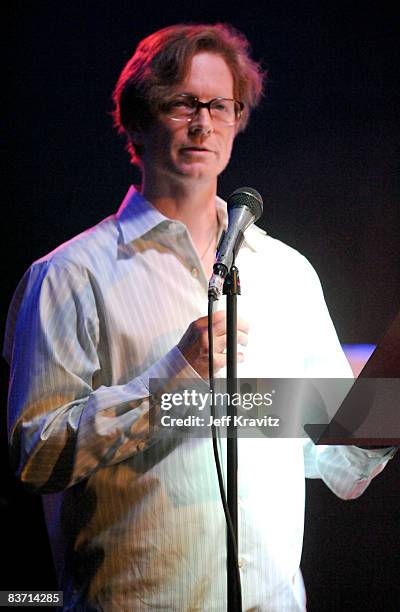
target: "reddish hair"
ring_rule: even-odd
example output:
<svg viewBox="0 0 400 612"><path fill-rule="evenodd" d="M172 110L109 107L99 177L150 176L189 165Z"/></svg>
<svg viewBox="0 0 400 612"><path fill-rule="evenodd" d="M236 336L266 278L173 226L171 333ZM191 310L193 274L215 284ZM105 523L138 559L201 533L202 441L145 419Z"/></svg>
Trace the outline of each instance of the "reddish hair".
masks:
<svg viewBox="0 0 400 612"><path fill-rule="evenodd" d="M127 148L131 155L132 163L139 164L142 148L132 140L132 130L145 130L150 127L160 108L161 103L170 93L171 88L184 80L193 56L199 52L208 51L221 55L231 70L234 83L234 97L245 104L237 131L242 131L247 124L250 112L258 103L262 94L264 74L259 64L250 58L250 44L243 34L230 25L218 23L214 25L200 24L193 25L181 24L166 27L148 36L139 43L135 52L122 71L113 93L114 109L113 115L116 128L127 136Z"/></svg>

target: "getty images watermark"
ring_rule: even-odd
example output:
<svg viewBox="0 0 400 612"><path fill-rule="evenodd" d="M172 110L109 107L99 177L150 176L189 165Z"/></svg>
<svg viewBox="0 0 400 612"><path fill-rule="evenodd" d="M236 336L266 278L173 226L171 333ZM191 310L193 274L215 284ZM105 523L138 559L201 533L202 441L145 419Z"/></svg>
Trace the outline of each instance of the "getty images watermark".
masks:
<svg viewBox="0 0 400 612"><path fill-rule="evenodd" d="M215 379L215 386L212 393L206 381L199 379L183 380L150 379L149 414L149 429L158 437L208 437L215 426L221 436L291 438L321 437L321 432L336 443L347 444L378 439L380 444L400 439L400 379L358 379L356 386L353 379L276 379L237 379L236 392L227 393L227 379ZM149 435L143 430L143 436Z"/></svg>
<svg viewBox="0 0 400 612"><path fill-rule="evenodd" d="M210 390L203 392L196 389L185 389L181 391L160 393L160 411L169 411L175 408L195 409L201 414L189 414L185 416L179 416L161 413L160 420L160 425L164 427L227 427L231 425L238 427L279 427L280 417L264 414L260 414L251 416L243 414L220 414L222 409L230 407L252 412L256 409L270 408L273 404L275 390L263 393L235 392L231 395L226 392L214 392ZM215 414L209 412L214 404ZM207 412L206 416L200 416Z"/></svg>
<svg viewBox="0 0 400 612"><path fill-rule="evenodd" d="M216 379L212 392L205 381L195 379L182 381L158 380L150 380L150 427L156 428L158 436L165 434L170 436L209 437L213 427L219 428L220 435L230 437L305 437L305 433L299 410L295 407L293 398L303 396L305 392L299 392L298 380L294 385L287 381L283 385L281 380L249 379L238 379L234 392L231 388L228 394L227 379ZM324 411L323 421L328 417ZM310 422L323 422L315 419ZM290 407L290 415L286 408Z"/></svg>

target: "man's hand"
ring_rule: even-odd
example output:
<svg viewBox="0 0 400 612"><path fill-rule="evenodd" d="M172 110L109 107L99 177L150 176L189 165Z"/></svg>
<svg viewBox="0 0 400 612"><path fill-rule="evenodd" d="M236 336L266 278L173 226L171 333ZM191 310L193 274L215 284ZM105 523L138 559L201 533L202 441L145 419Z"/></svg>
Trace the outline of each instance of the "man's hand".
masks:
<svg viewBox="0 0 400 612"><path fill-rule="evenodd" d="M192 322L178 344L178 347L186 359L202 378L208 378L208 317L204 316ZM213 316L214 362L214 372L216 373L226 365L226 353L225 351L227 342L226 333L226 315L225 311L216 311ZM249 326L247 322L238 317L238 345L247 346ZM238 351L238 362L243 362L244 358L244 354Z"/></svg>

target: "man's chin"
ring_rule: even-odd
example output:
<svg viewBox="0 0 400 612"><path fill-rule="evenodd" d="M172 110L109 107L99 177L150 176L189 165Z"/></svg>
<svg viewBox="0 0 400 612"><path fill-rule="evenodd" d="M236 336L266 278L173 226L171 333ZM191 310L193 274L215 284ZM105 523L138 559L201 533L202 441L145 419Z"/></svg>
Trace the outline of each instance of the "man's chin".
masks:
<svg viewBox="0 0 400 612"><path fill-rule="evenodd" d="M181 175L194 180L211 180L216 179L222 170L220 170L214 167L211 167L207 164L198 162L200 163L180 164L179 167L179 171Z"/></svg>

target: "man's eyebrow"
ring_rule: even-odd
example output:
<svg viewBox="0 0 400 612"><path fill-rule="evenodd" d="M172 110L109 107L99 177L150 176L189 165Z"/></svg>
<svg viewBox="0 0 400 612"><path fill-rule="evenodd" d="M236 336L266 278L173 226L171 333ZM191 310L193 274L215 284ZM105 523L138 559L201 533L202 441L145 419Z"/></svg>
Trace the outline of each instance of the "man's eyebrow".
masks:
<svg viewBox="0 0 400 612"><path fill-rule="evenodd" d="M184 95L192 97L197 99L201 101L198 95L188 91L179 91L181 92L176 92L173 94L171 94L171 98L181 95ZM217 95L210 97L205 101L212 101L210 100L221 99L232 100L235 98L234 97L227 95Z"/></svg>

